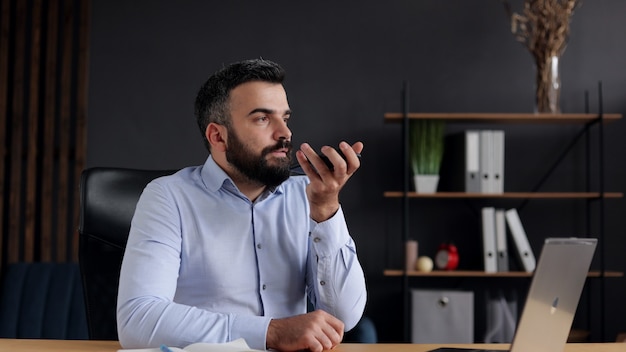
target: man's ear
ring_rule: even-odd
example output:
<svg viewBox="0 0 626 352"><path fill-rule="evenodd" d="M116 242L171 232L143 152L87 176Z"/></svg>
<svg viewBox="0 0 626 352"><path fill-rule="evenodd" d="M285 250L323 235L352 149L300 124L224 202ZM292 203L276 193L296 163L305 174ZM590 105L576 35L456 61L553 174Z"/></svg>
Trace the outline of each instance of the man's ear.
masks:
<svg viewBox="0 0 626 352"><path fill-rule="evenodd" d="M225 126L218 124L214 123L210 123L207 127L206 132L205 130L205 135L210 145L212 150L224 152L226 150L227 142L227 130Z"/></svg>

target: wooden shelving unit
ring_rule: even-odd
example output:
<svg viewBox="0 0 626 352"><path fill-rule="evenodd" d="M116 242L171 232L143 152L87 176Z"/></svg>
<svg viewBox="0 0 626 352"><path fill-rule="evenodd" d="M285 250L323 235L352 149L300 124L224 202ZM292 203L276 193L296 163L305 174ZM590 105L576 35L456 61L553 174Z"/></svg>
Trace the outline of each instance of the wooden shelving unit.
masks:
<svg viewBox="0 0 626 352"><path fill-rule="evenodd" d="M483 278L487 278L491 277L496 278L513 278L532 277L532 273L517 271L506 272L486 273L483 271L470 271L458 270L450 271L434 270L430 272L410 271L406 272L402 270L386 269L388 270L384 270L384 276L393 277L398 277L406 275L410 277L462 277ZM611 271L606 271L602 273L599 271L590 271L588 275L589 278L609 277L616 278L625 276L623 272Z"/></svg>
<svg viewBox="0 0 626 352"><path fill-rule="evenodd" d="M430 199L443 198L474 199L588 199L611 198L623 198L623 192L607 192L603 193L595 192L508 192L500 194L467 193L461 192L439 192L431 194L426 194L410 192L405 196L410 198L432 198ZM383 194L385 198L399 198L404 197L405 193L400 191L388 191Z"/></svg>
<svg viewBox="0 0 626 352"><path fill-rule="evenodd" d="M404 164L403 171L403 190L387 191L382 195L386 198L401 198L403 202L403 244L408 238L409 200L414 199L462 199L467 200L494 199L521 199L525 202L531 199L572 199L579 199L599 202L601 224L599 233L600 247L598 251L600 258L600 270L589 272L588 277L601 279L601 294L604 298L604 278L619 278L624 276L624 272L606 271L604 261L604 228L602 224L604 216L604 199L624 198L623 192L606 192L604 188L604 131L604 125L622 119L622 114L608 114L602 112L602 99L601 95L599 113L563 113L555 114L521 113L423 113L409 112L408 94L408 84L405 83L403 95L403 112L390 112L384 114L385 123L402 123L402 132ZM531 192L507 192L500 194L491 194L456 192L439 192L432 194L420 194L410 191L408 153L408 133L409 121L414 119L429 119L444 120L451 123L475 124L575 124L583 126L582 130L572 141L569 148L561 155L565 155L578 139L588 134L591 127L596 125L599 136L599 156L600 165L598 172L600 180L597 191L587 190L583 192L537 192L543 180ZM386 269L383 274L388 277L403 277L403 299L406 308L408 303L409 277L458 278L530 278L533 273L521 272L509 272L487 273L480 271L441 271L423 272L392 269ZM405 323L405 339L408 339L408 324L409 318L408 309L405 309L404 317ZM602 325L599 329L604 337L604 301L600 308ZM550 169L544 178L550 176ZM559 165L558 159L553 166Z"/></svg>
<svg viewBox="0 0 626 352"><path fill-rule="evenodd" d="M441 119L447 122L482 123L517 123L541 124L554 123L589 124L600 122L607 123L620 120L623 115L618 113L606 114L575 113L551 114L525 113L406 113L406 119ZM616 199L625 197L623 192L506 192L499 194L471 193L463 192L437 192L432 194L398 191L385 191L382 195L386 198L450 199L585 199L589 200L598 199ZM457 271L447 272L435 271L431 273L410 272L406 276L446 276L483 277L487 276L502 277L518 277L529 276L524 273L506 273L502 275L497 275L471 271L465 272ZM384 113L385 122L398 123L404 121L405 113ZM590 273L589 277L623 277L623 272L607 272L603 275ZM385 276L400 276L404 275L402 270L384 270Z"/></svg>
<svg viewBox="0 0 626 352"><path fill-rule="evenodd" d="M455 123L495 123L534 124L583 124L601 120L605 123L616 121L622 118L622 114L602 114L574 113L548 114L544 113L407 113L408 119L437 119ZM403 113L392 112L383 114L386 122L400 122L405 118Z"/></svg>

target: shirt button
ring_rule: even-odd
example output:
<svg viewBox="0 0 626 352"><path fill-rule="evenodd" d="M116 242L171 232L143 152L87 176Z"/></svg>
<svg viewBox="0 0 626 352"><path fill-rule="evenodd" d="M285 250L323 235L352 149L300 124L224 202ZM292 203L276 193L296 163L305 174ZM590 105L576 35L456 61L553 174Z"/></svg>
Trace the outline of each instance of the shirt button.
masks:
<svg viewBox="0 0 626 352"><path fill-rule="evenodd" d="M314 242L318 243L319 242L321 241L321 238L317 237L315 239L314 237Z"/></svg>
<svg viewBox="0 0 626 352"><path fill-rule="evenodd" d="M266 290L266 286L264 283L262 286L262 290Z"/></svg>
<svg viewBox="0 0 626 352"><path fill-rule="evenodd" d="M324 286L326 283L326 282L322 280L321 282L320 280L320 285Z"/></svg>
<svg viewBox="0 0 626 352"><path fill-rule="evenodd" d="M257 247L259 249L261 249L261 244L257 244L256 248Z"/></svg>

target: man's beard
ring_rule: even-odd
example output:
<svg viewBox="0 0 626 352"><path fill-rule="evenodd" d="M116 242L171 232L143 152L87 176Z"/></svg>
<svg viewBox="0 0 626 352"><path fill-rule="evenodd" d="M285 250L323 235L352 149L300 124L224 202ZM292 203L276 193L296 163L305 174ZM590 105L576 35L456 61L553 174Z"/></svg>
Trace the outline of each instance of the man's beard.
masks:
<svg viewBox="0 0 626 352"><path fill-rule="evenodd" d="M285 139L280 139L276 145L264 148L259 156L247 148L245 144L241 141L233 129L228 128L229 139L226 154L227 161L235 167L239 172L250 180L258 182L272 188L276 187L289 178L290 174L290 168L292 157L292 147L291 142ZM286 148L288 149L285 158L274 158L274 162L278 162L278 165L269 165L266 156L276 150Z"/></svg>

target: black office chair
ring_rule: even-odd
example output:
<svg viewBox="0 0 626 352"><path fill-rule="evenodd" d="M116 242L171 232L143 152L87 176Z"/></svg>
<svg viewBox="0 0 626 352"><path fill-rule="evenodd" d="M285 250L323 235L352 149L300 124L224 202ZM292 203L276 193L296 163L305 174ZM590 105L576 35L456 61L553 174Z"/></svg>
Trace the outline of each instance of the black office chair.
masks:
<svg viewBox="0 0 626 352"><path fill-rule="evenodd" d="M98 168L85 169L81 175L80 186L79 261L85 296L90 339L101 340L117 340L116 307L120 268L130 228L130 224L139 198L146 185L152 180L161 176L172 174L176 170L144 170L117 168ZM376 343L376 333L371 320L365 318L351 333L346 334L346 341ZM301 169L293 168L292 174L302 174Z"/></svg>
<svg viewBox="0 0 626 352"><path fill-rule="evenodd" d="M117 340L116 310L117 294L121 264L133 215L140 195L145 187L151 180L164 175L172 174L176 170L143 170L116 168L91 168L83 171L80 182L79 262L85 297L90 340Z"/></svg>

